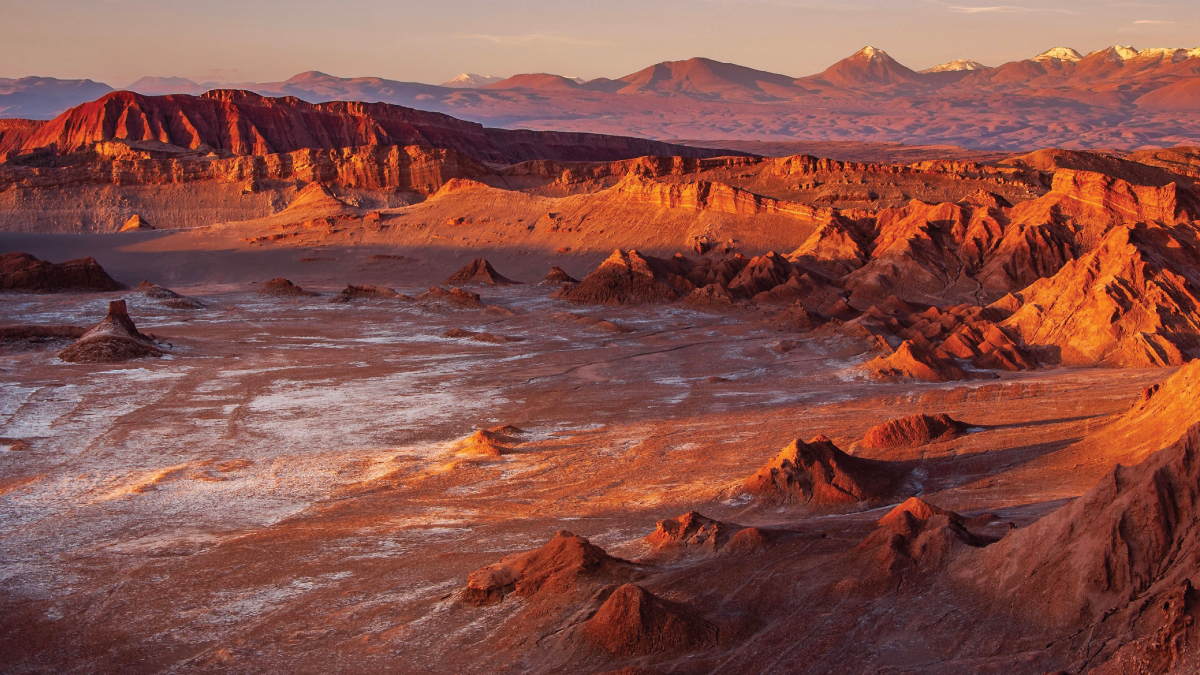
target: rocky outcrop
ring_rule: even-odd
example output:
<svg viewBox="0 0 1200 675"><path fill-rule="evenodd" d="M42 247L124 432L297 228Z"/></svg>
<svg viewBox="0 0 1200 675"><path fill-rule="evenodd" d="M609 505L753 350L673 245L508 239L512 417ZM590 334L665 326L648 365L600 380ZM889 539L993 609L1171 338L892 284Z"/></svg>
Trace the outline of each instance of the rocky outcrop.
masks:
<svg viewBox="0 0 1200 675"><path fill-rule="evenodd" d="M892 381L907 381L916 380L928 382L944 382L968 379L967 373L952 361L934 356L910 340L904 340L892 354L879 357L865 364L864 368L871 378Z"/></svg>
<svg viewBox="0 0 1200 675"><path fill-rule="evenodd" d="M1177 365L1200 354L1200 252L1190 228L1182 230L1156 224L1115 227L1092 252L1064 266L1055 276L1039 281L1018 294L1023 305L1001 325L1018 333L1022 341L1048 362L1072 365L1101 365L1135 367Z"/></svg>
<svg viewBox="0 0 1200 675"><path fill-rule="evenodd" d="M870 449L880 449L921 446L934 442L952 439L966 432L969 426L944 414L932 415L918 414L889 421L871 428L859 443L860 447Z"/></svg>
<svg viewBox="0 0 1200 675"><path fill-rule="evenodd" d="M447 289L435 286L417 297L417 300L430 304L446 306L458 309L484 309L484 304L478 294L455 287Z"/></svg>
<svg viewBox="0 0 1200 675"><path fill-rule="evenodd" d="M572 277L559 266L552 266L551 269L544 278L542 282L549 283L578 283L580 282Z"/></svg>
<svg viewBox="0 0 1200 675"><path fill-rule="evenodd" d="M119 232L130 232L154 230L156 229L140 216L135 214L128 219L121 227Z"/></svg>
<svg viewBox="0 0 1200 675"><path fill-rule="evenodd" d="M314 292L306 291L289 280L285 278L279 277L270 280L262 285L257 293L264 296L284 298L285 297L311 297L319 295Z"/></svg>
<svg viewBox="0 0 1200 675"><path fill-rule="evenodd" d="M697 157L714 157L727 152L686 147L633 138L592 134L491 129L445 115L387 104L338 101L314 104L291 98L269 98L241 90L215 90L199 95L144 96L120 90L71 109L40 127L23 145L22 150L47 149L65 153L106 141L151 142L205 152L263 156L309 149L328 150L359 147L422 146L453 150L479 161L508 164L537 159L576 161L606 161L650 155Z"/></svg>
<svg viewBox="0 0 1200 675"><path fill-rule="evenodd" d="M519 437L525 431L510 425L478 430L469 437L457 444L457 453L461 455L490 458L498 458L515 452L514 448L522 442Z"/></svg>
<svg viewBox="0 0 1200 675"><path fill-rule="evenodd" d="M136 289L146 297L155 301L159 304L172 309L191 310L201 309L206 306L199 300L181 295L167 288L144 280Z"/></svg>
<svg viewBox="0 0 1200 675"><path fill-rule="evenodd" d="M473 284L496 285L507 285L521 283L512 280L499 274L485 258L476 258L445 280L442 285L462 285Z"/></svg>
<svg viewBox="0 0 1200 675"><path fill-rule="evenodd" d="M161 357L164 353L155 340L139 332L128 313L125 300L117 300L109 303L109 309L105 318L71 345L57 355L64 361L76 363L116 363L144 357Z"/></svg>
<svg viewBox="0 0 1200 675"><path fill-rule="evenodd" d="M520 342L524 338L496 334L488 332L471 331L459 328L452 328L443 333L443 337L455 339L466 339L477 342L493 344L505 344L515 342Z"/></svg>
<svg viewBox="0 0 1200 675"><path fill-rule="evenodd" d="M822 434L805 443L797 438L743 484L744 491L760 499L771 503L828 506L881 501L891 497L900 484L905 472L892 463L857 458L843 452L829 439Z"/></svg>
<svg viewBox="0 0 1200 675"><path fill-rule="evenodd" d="M1094 672L1188 672L1184 665L1197 663L1193 650L1180 648L1200 641L1200 608L1191 581L1200 571L1200 513L1196 513L1200 498L1200 426L1193 426L1175 443L1133 467L1119 466L1100 484L1052 514L986 548L960 557L951 568L954 577L991 599L992 610L1008 621L1029 621L1087 635L1097 647L1088 660Z"/></svg>
<svg viewBox="0 0 1200 675"><path fill-rule="evenodd" d="M56 264L41 260L29 254L17 252L0 255L0 291L48 292L67 291L112 291L124 289L126 287L112 279L91 256Z"/></svg>
<svg viewBox="0 0 1200 675"><path fill-rule="evenodd" d="M624 251L617 249L593 272L587 276L577 285L557 292L554 297L577 303L616 305L633 304L650 304L671 302L691 292L696 287L686 278L691 266L676 259L665 259L642 255L635 250Z"/></svg>
<svg viewBox="0 0 1200 675"><path fill-rule="evenodd" d="M591 619L583 624L580 632L582 639L610 654L623 657L657 654L676 654L700 651L716 645L719 635L719 628L683 605L663 600L636 584L628 583L616 588Z"/></svg>
<svg viewBox="0 0 1200 675"><path fill-rule="evenodd" d="M635 581L644 576L631 563L611 556L584 538L567 531L561 531L545 545L535 550L505 557L499 562L471 573L462 597L465 601L478 607L502 602L509 594L533 603L546 596L583 600L598 585Z"/></svg>
<svg viewBox="0 0 1200 675"><path fill-rule="evenodd" d="M373 285L349 285L338 294L330 299L329 303L345 303L368 300L413 300L411 296L405 295L389 288Z"/></svg>
<svg viewBox="0 0 1200 675"><path fill-rule="evenodd" d="M656 552L701 552L711 554L723 550L735 535L746 528L740 526L711 519L695 511L691 511L678 517L658 521L654 532L645 537L645 541L653 547Z"/></svg>

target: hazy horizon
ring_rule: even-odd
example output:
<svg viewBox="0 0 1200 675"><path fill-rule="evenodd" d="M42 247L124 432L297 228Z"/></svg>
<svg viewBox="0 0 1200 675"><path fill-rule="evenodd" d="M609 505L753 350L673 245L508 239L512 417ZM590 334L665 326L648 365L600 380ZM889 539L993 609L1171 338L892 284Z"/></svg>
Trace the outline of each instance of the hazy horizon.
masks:
<svg viewBox="0 0 1200 675"><path fill-rule="evenodd" d="M48 0L37 4L0 1L6 20L0 28L0 77L38 76L96 80L120 88L144 76L187 78L197 82L270 82L313 69L341 77L370 76L437 84L464 72L501 76L540 71L581 78L619 77L661 61L703 57L797 77L813 74L870 43L917 70L963 57L991 66L1026 58L1058 45L1085 52L1117 44L1139 47L1200 47L1200 5L1179 0L1150 3L1069 0L999 4L905 0L898 2L807 0L666 1L635 3L619 0L594 8L559 2L491 2L448 0L435 7L422 3L361 0L333 3L322 0L187 3L179 0Z"/></svg>

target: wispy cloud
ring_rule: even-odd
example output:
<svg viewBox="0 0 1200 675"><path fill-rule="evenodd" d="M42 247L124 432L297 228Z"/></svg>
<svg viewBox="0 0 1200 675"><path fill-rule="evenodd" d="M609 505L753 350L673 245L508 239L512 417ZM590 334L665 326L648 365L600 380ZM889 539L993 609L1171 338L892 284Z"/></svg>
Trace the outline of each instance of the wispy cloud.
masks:
<svg viewBox="0 0 1200 675"><path fill-rule="evenodd" d="M520 35L461 34L460 38L485 41L504 46L525 46L541 44L548 45L597 46L613 44L606 41L577 38L559 34L545 33L531 33Z"/></svg>
<svg viewBox="0 0 1200 675"><path fill-rule="evenodd" d="M1170 25L1180 23L1176 21L1158 20L1137 20L1131 23L1134 25Z"/></svg>
<svg viewBox="0 0 1200 675"><path fill-rule="evenodd" d="M1031 7L1016 5L997 5L975 6L953 4L934 0L931 4L938 5L948 11L957 13L972 14L1010 13L1014 14L1037 13L1074 13L1069 10L1043 7Z"/></svg>

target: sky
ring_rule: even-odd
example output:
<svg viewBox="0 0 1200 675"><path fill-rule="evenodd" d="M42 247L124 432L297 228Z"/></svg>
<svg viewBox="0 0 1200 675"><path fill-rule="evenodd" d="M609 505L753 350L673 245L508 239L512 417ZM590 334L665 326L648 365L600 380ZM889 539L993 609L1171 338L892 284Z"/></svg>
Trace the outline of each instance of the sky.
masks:
<svg viewBox="0 0 1200 675"><path fill-rule="evenodd" d="M503 76L527 72L548 72L581 78L619 77L658 62L701 56L798 77L818 72L869 44L882 49L909 67L920 69L965 57L990 65L1026 58L1057 45L1085 52L1117 44L1139 47L1200 47L1200 0L1055 0L425 0L0 0L0 77L38 76L94 79L120 88L143 76L179 76L202 82L271 82L313 69L343 77L376 76L395 80L440 83L464 72Z"/></svg>

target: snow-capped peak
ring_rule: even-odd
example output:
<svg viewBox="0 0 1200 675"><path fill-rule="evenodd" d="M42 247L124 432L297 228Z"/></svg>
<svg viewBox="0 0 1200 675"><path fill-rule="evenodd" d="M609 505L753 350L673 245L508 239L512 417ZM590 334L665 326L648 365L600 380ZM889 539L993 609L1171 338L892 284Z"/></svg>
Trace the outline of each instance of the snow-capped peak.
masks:
<svg viewBox="0 0 1200 675"><path fill-rule="evenodd" d="M1036 56L1031 60L1041 62L1053 60L1076 62L1083 58L1079 52L1074 49L1066 47L1055 47Z"/></svg>
<svg viewBox="0 0 1200 675"><path fill-rule="evenodd" d="M969 59L957 59L957 60L942 64L925 70L920 72L927 73L952 72L984 70L989 67Z"/></svg>
<svg viewBox="0 0 1200 675"><path fill-rule="evenodd" d="M505 78L501 77L493 76L487 76L471 73L462 73L456 77L442 84L443 87L456 88L478 88L501 81Z"/></svg>
<svg viewBox="0 0 1200 675"><path fill-rule="evenodd" d="M870 60L873 60L877 58L882 58L887 56L886 52L883 51L872 46L866 46L855 55L863 56Z"/></svg>

